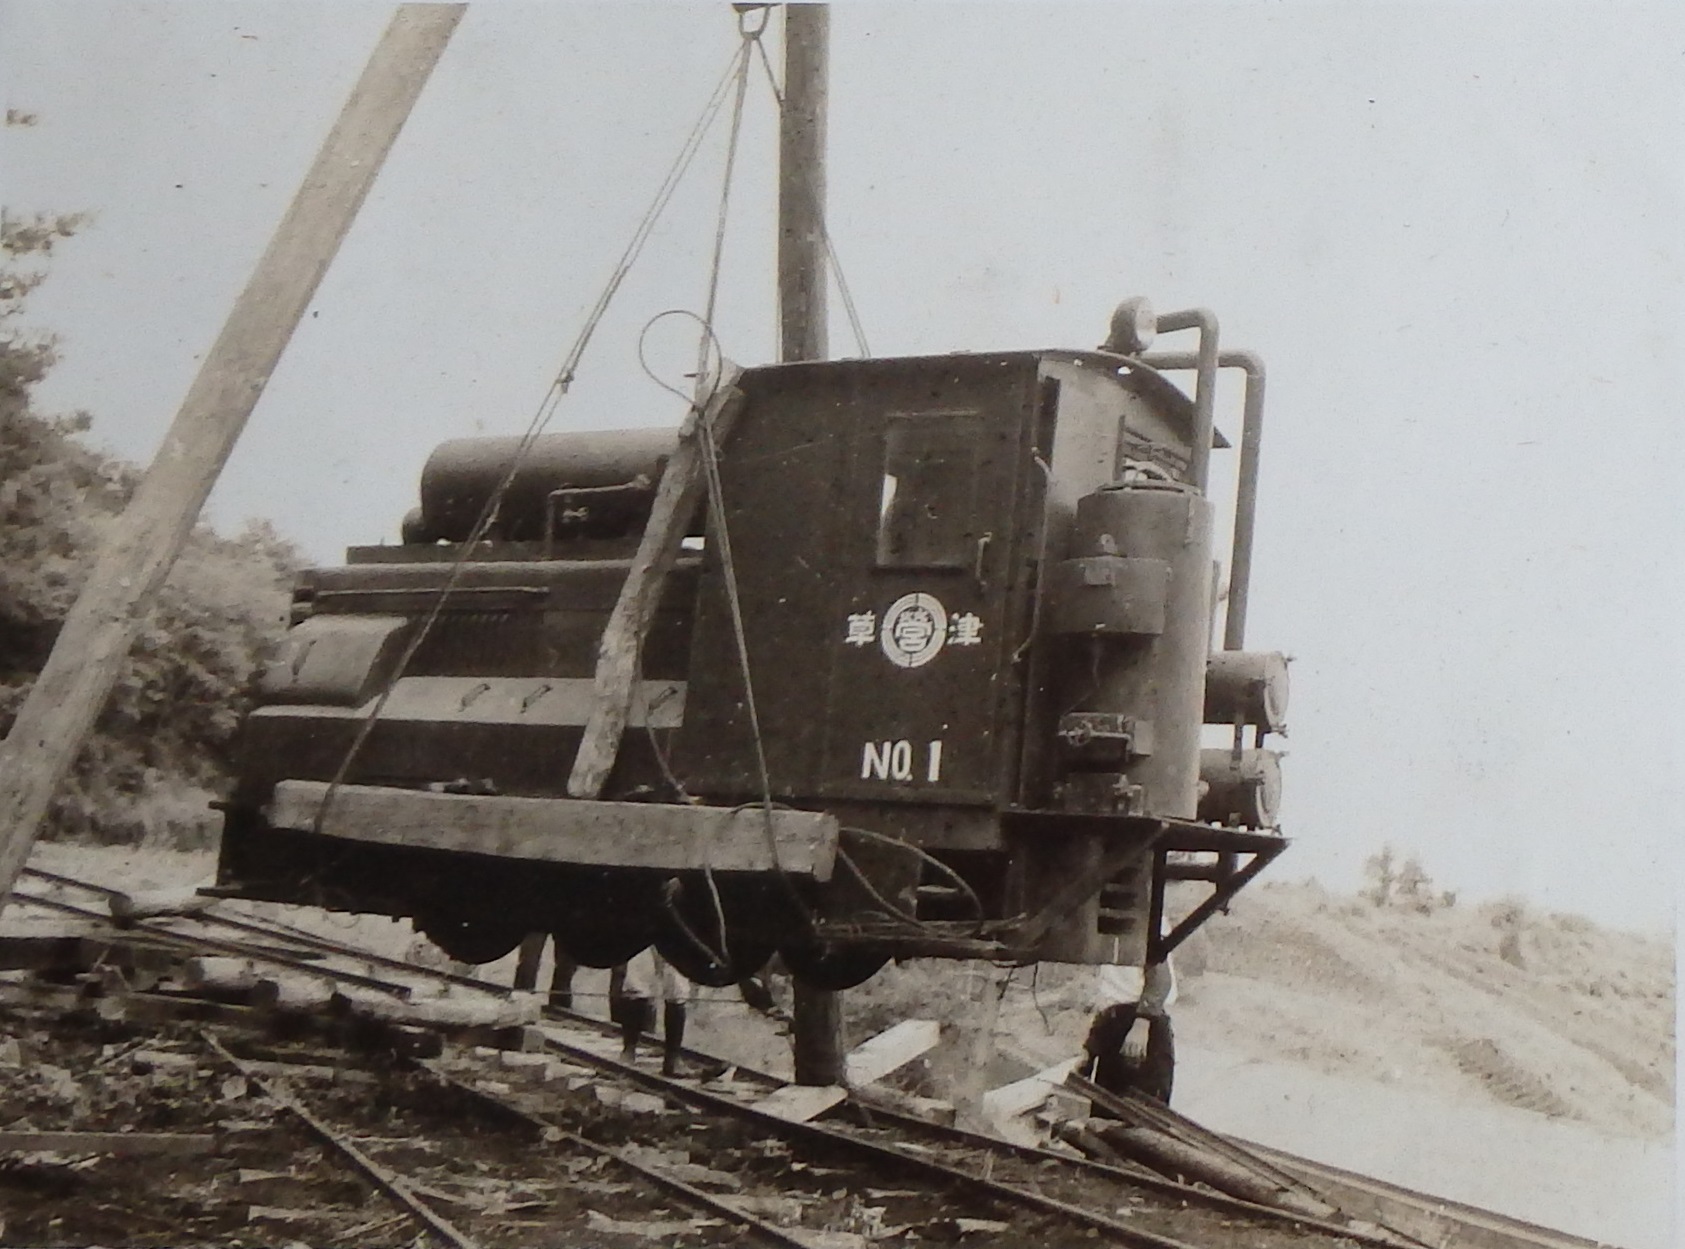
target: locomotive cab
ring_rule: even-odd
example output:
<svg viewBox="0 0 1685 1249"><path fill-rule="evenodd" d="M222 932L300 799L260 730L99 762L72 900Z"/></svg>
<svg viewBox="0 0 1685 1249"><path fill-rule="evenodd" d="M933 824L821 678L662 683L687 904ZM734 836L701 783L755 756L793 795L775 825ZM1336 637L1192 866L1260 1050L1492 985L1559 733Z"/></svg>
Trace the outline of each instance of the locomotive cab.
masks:
<svg viewBox="0 0 1685 1249"><path fill-rule="evenodd" d="M566 781L591 711L597 654L677 435L658 430L458 441L434 452L401 547L353 548L346 567L305 573L284 654L260 680L222 843L218 892L409 916L454 957L484 962L545 931L587 966L620 962L648 943L703 983L730 983L780 952L795 973L824 988L856 984L893 956L1140 963L1161 957L1285 847L1275 823L1279 772L1262 739L1284 727L1285 661L1210 644L1216 582L1204 463L1214 444L1210 366L1190 397L1128 339L1105 348L820 362L747 369L707 509L698 509L643 640L629 726L602 794L569 798ZM1167 930L1164 889L1175 878L1207 881L1210 896ZM1202 750L1204 725L1232 728L1232 746ZM1199 363L1217 363L1213 323Z"/></svg>

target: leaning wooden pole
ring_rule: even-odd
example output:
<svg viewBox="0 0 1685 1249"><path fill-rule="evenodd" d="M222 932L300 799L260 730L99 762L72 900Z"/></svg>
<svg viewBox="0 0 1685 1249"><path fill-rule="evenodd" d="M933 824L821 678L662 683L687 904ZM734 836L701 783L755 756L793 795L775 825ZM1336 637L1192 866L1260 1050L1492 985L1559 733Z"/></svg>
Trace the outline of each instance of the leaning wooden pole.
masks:
<svg viewBox="0 0 1685 1249"><path fill-rule="evenodd" d="M681 423L677 444L664 469L640 543L599 642L593 689L593 703L566 785L571 797L593 799L600 796L613 768L635 698L635 683L642 647L704 485L705 439L718 445L727 438L745 397L735 385L743 370L729 361L721 360L721 371L705 401Z"/></svg>
<svg viewBox="0 0 1685 1249"><path fill-rule="evenodd" d="M167 575L267 381L465 9L464 4L406 4L399 7L192 384L150 468L98 557L44 667L0 748L0 907L4 904L31 850L56 788L75 760L122 669L144 614Z"/></svg>
<svg viewBox="0 0 1685 1249"><path fill-rule="evenodd" d="M829 5L804 3L785 5L785 79L780 138L778 282L780 355L783 361L819 360L827 357L827 272L824 224L826 189L825 153L828 94ZM798 979L794 988L792 1037L795 1080L802 1085L842 1085L845 1071L839 995L803 986Z"/></svg>

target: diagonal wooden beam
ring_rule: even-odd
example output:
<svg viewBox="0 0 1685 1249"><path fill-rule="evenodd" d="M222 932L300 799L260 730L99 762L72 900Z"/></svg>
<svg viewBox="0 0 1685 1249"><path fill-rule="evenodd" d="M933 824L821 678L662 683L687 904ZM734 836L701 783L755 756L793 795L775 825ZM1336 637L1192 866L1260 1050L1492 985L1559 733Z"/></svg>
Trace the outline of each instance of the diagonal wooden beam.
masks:
<svg viewBox="0 0 1685 1249"><path fill-rule="evenodd" d="M72 765L121 672L145 613L167 575L279 359L465 9L463 4L400 5L195 378L151 466L118 524L113 526L47 661L0 749L0 906L4 905L31 849L59 782Z"/></svg>
<svg viewBox="0 0 1685 1249"><path fill-rule="evenodd" d="M599 644L594 686L594 703L567 783L568 794L576 798L598 798L613 767L630 712L639 655L668 574L674 564L698 500L703 480L703 438L723 443L745 399L735 385L743 370L725 361L708 399L681 425L677 446L665 467L640 544Z"/></svg>

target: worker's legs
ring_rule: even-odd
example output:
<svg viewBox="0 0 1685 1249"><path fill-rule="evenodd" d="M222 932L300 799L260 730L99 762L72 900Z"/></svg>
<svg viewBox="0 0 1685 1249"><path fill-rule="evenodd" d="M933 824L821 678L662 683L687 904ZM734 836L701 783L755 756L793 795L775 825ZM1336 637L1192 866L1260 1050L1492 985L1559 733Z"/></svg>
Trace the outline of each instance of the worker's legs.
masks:
<svg viewBox="0 0 1685 1249"><path fill-rule="evenodd" d="M544 947L548 938L544 933L533 933L524 938L520 944L517 965L514 976L513 986L517 991L528 992L535 990Z"/></svg>
<svg viewBox="0 0 1685 1249"><path fill-rule="evenodd" d="M1147 1052L1144 1060L1137 1069L1134 1078L1134 1086L1142 1092L1166 1105L1170 1103L1174 1074L1174 1043L1171 1022L1167 1016L1150 1020Z"/></svg>
<svg viewBox="0 0 1685 1249"><path fill-rule="evenodd" d="M663 1074L669 1076L677 1075L687 1016L687 1007L684 1001L668 1001L664 1004L663 1017Z"/></svg>
<svg viewBox="0 0 1685 1249"><path fill-rule="evenodd" d="M1136 1019L1136 1005L1129 1004L1109 1006L1096 1015L1085 1043L1085 1071L1094 1082L1107 1091L1121 1097L1132 1088L1169 1105L1174 1076L1174 1042L1171 1021L1163 1016L1149 1020L1146 1053L1141 1059L1131 1059L1123 1053L1124 1041ZM1092 1113L1100 1117L1113 1117L1101 1107L1095 1106Z"/></svg>
<svg viewBox="0 0 1685 1249"><path fill-rule="evenodd" d="M608 1011L610 1021L616 1024L622 1024L626 998L626 965L617 963L610 971L608 990Z"/></svg>
<svg viewBox="0 0 1685 1249"><path fill-rule="evenodd" d="M554 947L555 962L549 992L549 1006L559 1009L571 1009L573 1005L573 979L579 965L570 958L558 942Z"/></svg>
<svg viewBox="0 0 1685 1249"><path fill-rule="evenodd" d="M635 1060L638 1040L647 1031L652 1030L655 1019L655 1008L652 999L626 995L622 1000L619 1019L622 1039L622 1060L628 1062Z"/></svg>

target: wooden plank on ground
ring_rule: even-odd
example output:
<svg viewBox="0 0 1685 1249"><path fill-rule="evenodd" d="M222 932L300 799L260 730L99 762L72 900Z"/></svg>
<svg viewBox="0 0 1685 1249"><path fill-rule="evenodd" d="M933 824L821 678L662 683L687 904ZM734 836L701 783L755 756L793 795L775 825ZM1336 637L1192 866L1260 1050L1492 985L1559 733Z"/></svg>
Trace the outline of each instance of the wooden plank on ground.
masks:
<svg viewBox="0 0 1685 1249"><path fill-rule="evenodd" d="M845 1069L850 1085L870 1084L928 1052L939 1043L940 1025L934 1020L905 1020L869 1039L851 1051L845 1058Z"/></svg>
<svg viewBox="0 0 1685 1249"><path fill-rule="evenodd" d="M333 1007L336 1011L361 1018L427 1027L503 1029L533 1024L542 1016L542 1001L537 995L515 994L506 999L489 997L467 998L426 998L398 1001L384 994L342 990L334 994Z"/></svg>
<svg viewBox="0 0 1685 1249"><path fill-rule="evenodd" d="M579 1049L600 1057L619 1057L621 1046L618 1039L594 1030L544 1023L538 1026L545 1036L559 1044Z"/></svg>
<svg viewBox="0 0 1685 1249"><path fill-rule="evenodd" d="M31 970L52 969L81 970L90 965L85 939L98 933L99 927L88 922L53 918L20 918L8 916L0 925L0 970Z"/></svg>
<svg viewBox="0 0 1685 1249"><path fill-rule="evenodd" d="M1018 1117L1040 1107L1078 1066L1079 1058L1072 1058L1033 1074L984 1093L981 1102L986 1117L997 1122Z"/></svg>
<svg viewBox="0 0 1685 1249"><path fill-rule="evenodd" d="M933 1048L939 1040L939 1026L935 1021L909 1020L895 1025L858 1046L845 1057L845 1069L852 1084L866 1085L880 1079ZM751 1108L794 1122L808 1122L848 1098L848 1090L840 1086L788 1085L753 1103Z"/></svg>
<svg viewBox="0 0 1685 1249"><path fill-rule="evenodd" d="M834 868L839 826L834 816L808 811L747 809L569 799L447 794L377 786L341 785L317 832L351 840L582 865L639 867L669 871L699 870L768 872L776 870L828 881ZM279 783L266 813L270 827L312 831L329 785L323 782L290 780ZM778 856L774 861L766 823L769 818Z"/></svg>
<svg viewBox="0 0 1685 1249"><path fill-rule="evenodd" d="M750 1108L791 1122L807 1122L846 1100L849 1092L844 1088L836 1085L816 1086L791 1084L781 1088L751 1104Z"/></svg>
<svg viewBox="0 0 1685 1249"><path fill-rule="evenodd" d="M212 1153L218 1149L218 1137L211 1133L83 1132L75 1131L0 1131L0 1154L27 1152L47 1152L71 1154L104 1154L116 1156L153 1155L190 1155Z"/></svg>

